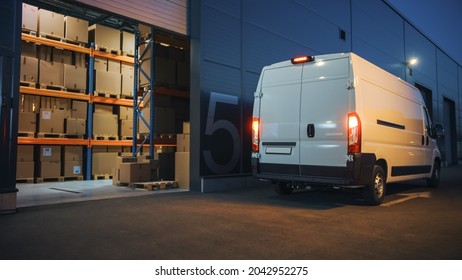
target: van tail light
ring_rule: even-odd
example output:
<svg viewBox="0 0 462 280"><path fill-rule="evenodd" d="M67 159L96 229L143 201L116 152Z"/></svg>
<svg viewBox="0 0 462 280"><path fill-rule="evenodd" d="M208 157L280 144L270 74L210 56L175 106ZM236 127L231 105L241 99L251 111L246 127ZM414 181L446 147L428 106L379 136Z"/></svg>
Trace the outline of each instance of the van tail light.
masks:
<svg viewBox="0 0 462 280"><path fill-rule="evenodd" d="M297 57L291 59L292 64L299 64L309 62L311 62L315 60L315 57L313 56L301 56Z"/></svg>
<svg viewBox="0 0 462 280"><path fill-rule="evenodd" d="M252 152L259 152L259 132L260 122L259 118L253 118L252 123Z"/></svg>
<svg viewBox="0 0 462 280"><path fill-rule="evenodd" d="M348 153L360 153L361 151L361 124L360 119L357 113L353 112L348 114Z"/></svg>

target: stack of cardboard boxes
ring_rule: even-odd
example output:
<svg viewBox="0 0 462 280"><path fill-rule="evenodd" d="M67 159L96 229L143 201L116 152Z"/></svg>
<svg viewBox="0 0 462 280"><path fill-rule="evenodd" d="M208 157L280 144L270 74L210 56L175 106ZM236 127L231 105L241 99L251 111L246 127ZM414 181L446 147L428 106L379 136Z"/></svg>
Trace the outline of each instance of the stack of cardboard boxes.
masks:
<svg viewBox="0 0 462 280"><path fill-rule="evenodd" d="M42 179L49 178L56 178L61 177L61 146L42 145L39 147L40 153L39 158L39 162L38 177Z"/></svg>
<svg viewBox="0 0 462 280"><path fill-rule="evenodd" d="M175 154L175 181L177 181L180 188L188 188L190 180L189 181L190 175L190 122L183 122L183 134L177 134L177 151Z"/></svg>
<svg viewBox="0 0 462 280"><path fill-rule="evenodd" d="M63 169L63 173L65 177L78 177L82 178L83 173L83 169L82 167L83 163L82 158L83 160L83 147L79 146L64 146Z"/></svg>
<svg viewBox="0 0 462 280"><path fill-rule="evenodd" d="M122 140L129 140L133 139L133 109L132 107L120 106L119 109L119 120L120 136Z"/></svg>
<svg viewBox="0 0 462 280"><path fill-rule="evenodd" d="M159 162L157 158L151 160L148 155L141 155L137 157L133 157L130 155L126 155L117 157L116 164L114 169L113 184L116 185L123 185L142 182L150 182L158 180L157 174L158 166Z"/></svg>
<svg viewBox="0 0 462 280"><path fill-rule="evenodd" d="M95 104L95 110L93 114L93 139L110 140L118 140L118 116L113 113L113 106L111 105Z"/></svg>
<svg viewBox="0 0 462 280"><path fill-rule="evenodd" d="M32 183L34 176L34 156L33 158L34 152L34 146L32 145L18 145L17 150L17 165L16 178L19 180L27 180L26 182Z"/></svg>

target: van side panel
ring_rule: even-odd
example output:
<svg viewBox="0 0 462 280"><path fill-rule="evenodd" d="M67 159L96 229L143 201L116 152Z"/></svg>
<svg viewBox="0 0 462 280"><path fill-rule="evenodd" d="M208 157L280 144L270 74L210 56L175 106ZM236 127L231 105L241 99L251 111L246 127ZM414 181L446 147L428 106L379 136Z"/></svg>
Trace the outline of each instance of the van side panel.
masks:
<svg viewBox="0 0 462 280"><path fill-rule="evenodd" d="M389 182L421 178L423 173L430 173L432 167L426 165L425 156L425 150L423 145L424 133L424 122L422 112L422 100L420 94L417 90L393 75L362 59L356 58L353 64L356 80L356 100L357 110L362 122L362 153L374 153L377 159L385 159L388 167L387 173Z"/></svg>

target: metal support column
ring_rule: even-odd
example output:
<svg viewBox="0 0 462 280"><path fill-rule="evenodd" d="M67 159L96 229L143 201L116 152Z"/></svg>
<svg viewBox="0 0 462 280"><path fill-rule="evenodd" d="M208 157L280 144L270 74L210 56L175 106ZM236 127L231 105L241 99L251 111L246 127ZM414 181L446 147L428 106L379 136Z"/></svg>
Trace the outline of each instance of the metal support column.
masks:
<svg viewBox="0 0 462 280"><path fill-rule="evenodd" d="M154 147L155 125L155 94L154 90L155 74L155 29L151 27L151 31L147 38L142 38L137 31L135 37L135 57L134 76L135 80L134 87L133 127L133 156L137 156L145 143L149 141L149 152L150 158L154 158ZM141 142L138 147L137 134L137 127L143 124L148 127L148 134ZM139 79L141 76L145 77L149 82L144 88L143 94L138 101L137 95L139 86L138 85ZM147 105L144 101L149 95L149 123L142 113L141 103ZM150 64L149 71L151 73L147 73L141 66L143 62L147 63L148 59ZM142 45L146 46L140 55L138 49ZM149 58L145 58L147 54L151 54Z"/></svg>
<svg viewBox="0 0 462 280"><path fill-rule="evenodd" d="M2 28L9 31L9 35L4 35L0 41L0 145L0 214L16 212L16 201L18 189L16 187L16 167L17 147L19 104L19 87L20 65L22 4L21 0L5 0L0 2L0 15Z"/></svg>
<svg viewBox="0 0 462 280"><path fill-rule="evenodd" d="M95 46L94 43L91 43L88 70L88 92L89 96L92 97L94 93L94 50ZM91 98L89 104L88 102L87 115L87 138L92 139L93 135L93 103ZM88 145L87 149L86 168L86 180L92 180L92 151L93 147Z"/></svg>

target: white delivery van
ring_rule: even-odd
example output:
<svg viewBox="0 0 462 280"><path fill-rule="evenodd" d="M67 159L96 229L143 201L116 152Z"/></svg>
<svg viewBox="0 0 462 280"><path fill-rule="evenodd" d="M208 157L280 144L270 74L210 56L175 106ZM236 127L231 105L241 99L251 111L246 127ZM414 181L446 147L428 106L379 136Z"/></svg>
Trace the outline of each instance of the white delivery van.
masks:
<svg viewBox="0 0 462 280"><path fill-rule="evenodd" d="M299 57L264 67L261 74L255 94L252 129L252 166L254 174L257 178L273 181L279 193L291 193L294 188L312 186L330 186L344 188L363 188L363 193L367 202L373 205L378 205L383 201L387 183L416 179L426 179L429 186L437 187L440 179L441 156L436 143L436 137L442 137L444 131L440 125L433 127L420 92L413 86L353 53L341 53L337 54Z"/></svg>

